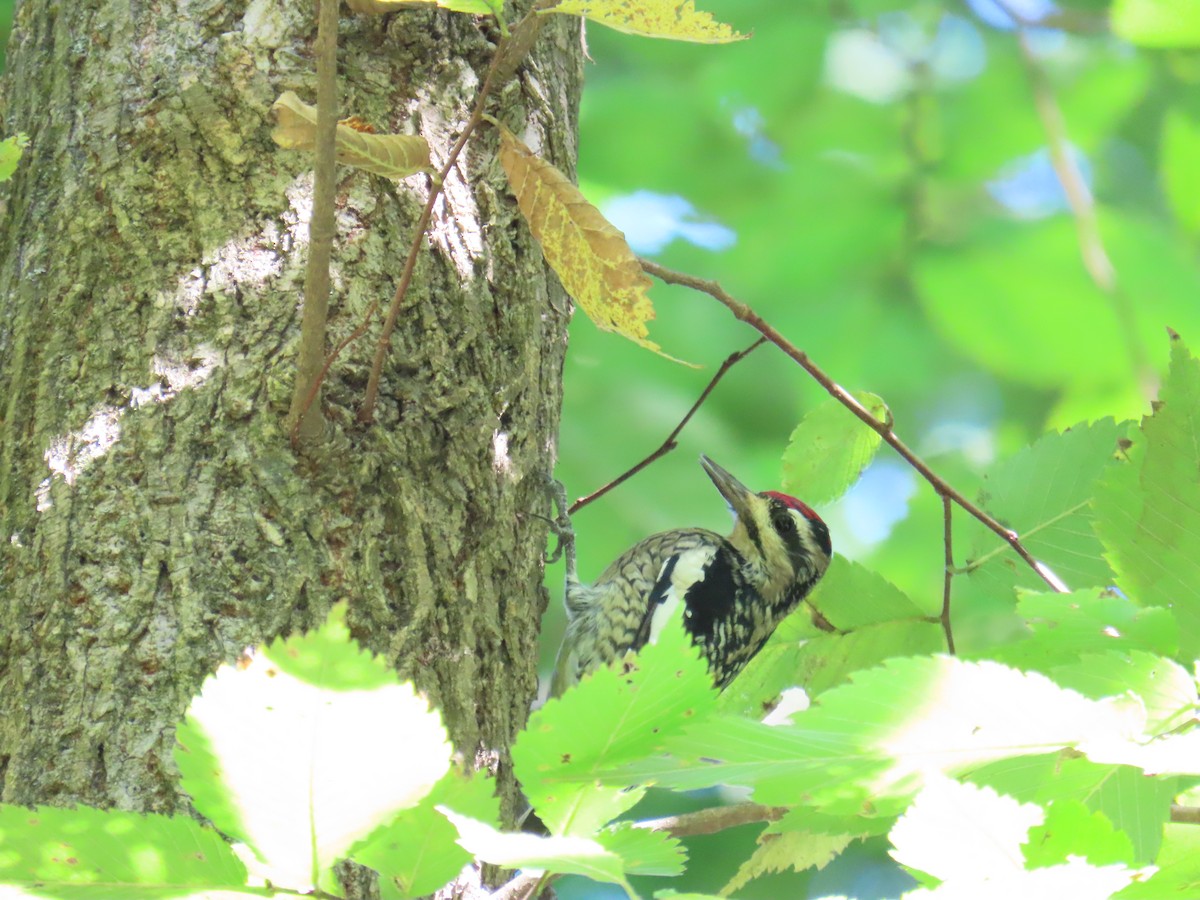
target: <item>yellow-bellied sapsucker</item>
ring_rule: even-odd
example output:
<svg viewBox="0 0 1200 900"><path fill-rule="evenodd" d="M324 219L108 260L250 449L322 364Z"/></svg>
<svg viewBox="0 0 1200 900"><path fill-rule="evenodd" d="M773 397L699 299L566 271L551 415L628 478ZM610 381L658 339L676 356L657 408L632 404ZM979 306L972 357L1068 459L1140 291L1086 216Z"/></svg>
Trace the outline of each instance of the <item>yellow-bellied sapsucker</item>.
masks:
<svg viewBox="0 0 1200 900"><path fill-rule="evenodd" d="M831 559L829 528L811 508L793 497L774 491L753 493L717 464L702 455L701 464L736 516L734 528L728 538L702 528L677 529L647 537L613 562L591 586L577 579L573 544L568 533L563 542L567 560L566 604L569 620L555 667L550 696L557 696L586 673L654 641L669 617L682 603L684 627L705 656L717 688L724 688L761 648L781 620L799 604L825 572Z"/></svg>

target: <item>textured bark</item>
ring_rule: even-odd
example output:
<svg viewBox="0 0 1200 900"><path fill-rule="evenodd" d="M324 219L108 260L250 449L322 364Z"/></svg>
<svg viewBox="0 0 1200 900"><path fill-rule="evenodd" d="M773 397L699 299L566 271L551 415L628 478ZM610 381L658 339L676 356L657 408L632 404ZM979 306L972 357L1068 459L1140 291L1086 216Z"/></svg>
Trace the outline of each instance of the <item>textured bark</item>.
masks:
<svg viewBox="0 0 1200 900"><path fill-rule="evenodd" d="M289 449L284 423L293 381L311 187L310 159L273 146L269 106L284 89L314 98L314 5L270 0L182 0L176 4L26 0L18 12L4 89L5 128L30 134L31 146L14 181L4 187L0 258L0 800L19 803L88 804L163 811L183 809L171 760L173 727L206 676L245 647L320 622L333 601L348 599L353 634L417 682L443 714L458 750L478 764L501 764L535 690L536 632L545 601L540 579L547 481L557 431L568 306L505 191L490 129L473 139L437 213L393 342L375 426L361 429L354 420L379 324L336 363L325 390L331 440L304 458ZM487 20L423 8L383 17L358 19L344 9L340 37L341 107L387 130L420 132L442 159L465 119L491 50ZM340 168L331 342L352 331L373 299L390 298L427 185L418 177L396 185ZM491 110L572 171L580 64L578 25L567 19L546 27L532 57Z"/></svg>

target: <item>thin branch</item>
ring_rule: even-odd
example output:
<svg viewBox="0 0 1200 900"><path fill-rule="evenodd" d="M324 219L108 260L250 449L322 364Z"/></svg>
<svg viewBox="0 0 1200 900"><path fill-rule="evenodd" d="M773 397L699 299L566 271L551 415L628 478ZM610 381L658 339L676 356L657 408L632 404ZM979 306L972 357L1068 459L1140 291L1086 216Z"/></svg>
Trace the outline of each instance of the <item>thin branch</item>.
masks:
<svg viewBox="0 0 1200 900"><path fill-rule="evenodd" d="M624 473L590 494L575 501L567 511L568 515L573 514L583 507L598 499L677 447L676 439L728 370L766 342L766 337L761 337L745 349L734 353L726 358L693 405L666 438L662 445Z"/></svg>
<svg viewBox="0 0 1200 900"><path fill-rule="evenodd" d="M300 441L316 441L324 434L325 422L318 399L325 351L327 314L330 291L330 262L335 229L334 199L336 170L335 149L338 99L337 94L337 62L338 0L316 0L318 27L315 52L317 59L317 118L315 140L314 185L313 207L309 227L309 250L307 259L301 332L296 375L289 415L292 422L291 439L294 447Z"/></svg>
<svg viewBox="0 0 1200 900"><path fill-rule="evenodd" d="M634 822L633 827L656 831L666 832L671 836L677 838L711 834L748 824L779 821L789 810L785 807L776 807L751 803L745 803L729 806L717 807L651 820Z"/></svg>
<svg viewBox="0 0 1200 900"><path fill-rule="evenodd" d="M470 115L458 139L452 147L441 168L431 181L428 198L416 225L413 238L401 277L390 305L376 349L362 406L358 414L358 422L366 424L372 421L377 400L382 369L398 314L411 282L435 204L441 195L444 184L471 136L482 120L490 94L503 81L500 77L502 65L505 73L514 72L523 54L528 52L539 29L525 23L536 15L532 9L511 32L517 35L532 34L519 59L514 60L511 38L502 38L494 54Z"/></svg>
<svg viewBox="0 0 1200 900"><path fill-rule="evenodd" d="M1174 823L1183 824L1200 825L1200 807L1183 806L1176 804L1172 804L1170 808L1170 821Z"/></svg>
<svg viewBox="0 0 1200 900"><path fill-rule="evenodd" d="M385 319L383 330L378 341L363 403L357 419L364 424L372 421L377 398L383 364L401 305L411 283L416 263L434 207L441 194L444 183L471 135L480 122L501 54L499 50L494 56L469 119L438 173L431 179L427 201L417 222L405 265Z"/></svg>
<svg viewBox="0 0 1200 900"><path fill-rule="evenodd" d="M952 629L951 616L952 583L955 572L952 547L952 502L948 495L941 495L944 514L944 549L945 553L944 566L944 581L943 604L939 619L946 637L947 649L951 655L955 655L955 647Z"/></svg>
<svg viewBox="0 0 1200 900"><path fill-rule="evenodd" d="M382 335L377 345L363 406L358 415L359 422L371 422L377 399L382 365L401 304L411 283L417 258L434 208L445 181L473 132L479 125L490 94L510 78L528 53L539 32L544 17L534 15L536 7L512 29L511 38L503 38L497 47L468 121L441 168L431 179L427 201L417 222L414 235L400 280L390 304ZM358 326L327 355L303 397L298 418L306 418L307 411L318 399L320 387L329 370L345 348L366 333L379 305L376 299L371 303ZM293 430L293 443L298 434Z"/></svg>
<svg viewBox="0 0 1200 900"><path fill-rule="evenodd" d="M1102 239L1093 196L1072 154L1065 120L1050 83L1031 45L1027 28L1032 24L1019 18L1004 0L998 0L999 5L1016 23L1015 31L1022 61L1029 81L1037 114L1046 138L1051 162L1075 222L1082 263L1093 283L1108 297L1118 319L1131 362L1146 393L1151 393L1156 380L1156 374L1138 334L1132 300L1119 282L1116 271Z"/></svg>
<svg viewBox="0 0 1200 900"><path fill-rule="evenodd" d="M523 900L530 895L530 891L537 887L541 876L521 872L489 895L489 900Z"/></svg>
<svg viewBox="0 0 1200 900"><path fill-rule="evenodd" d="M665 282L682 286L707 294L726 306L736 318L752 327L796 362L834 398L874 431L932 486L939 496L948 498L999 536L1055 591L1064 593L1064 586L1045 571L1022 544L1017 533L1007 528L963 496L939 476L894 433L891 421L878 420L848 392L835 382L802 351L792 344L748 306L733 298L718 283L668 269L643 258L640 263L645 271Z"/></svg>

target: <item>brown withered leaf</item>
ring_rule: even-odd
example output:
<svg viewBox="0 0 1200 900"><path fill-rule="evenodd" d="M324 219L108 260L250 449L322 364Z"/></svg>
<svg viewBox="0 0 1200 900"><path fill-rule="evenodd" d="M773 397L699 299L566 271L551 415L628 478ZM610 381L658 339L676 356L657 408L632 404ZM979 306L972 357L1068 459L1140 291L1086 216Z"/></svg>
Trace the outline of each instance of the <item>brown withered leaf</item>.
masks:
<svg viewBox="0 0 1200 900"><path fill-rule="evenodd" d="M746 39L749 35L740 34L728 25L717 21L709 13L696 10L692 0L587 0L563 0L543 12L582 16L616 30L642 36L703 43L724 43Z"/></svg>
<svg viewBox="0 0 1200 900"><path fill-rule="evenodd" d="M504 127L498 124L501 137L500 159L521 211L546 258L567 291L600 329L616 332L646 348L673 360L648 338L647 323L656 316L647 292L651 283L622 234L600 213L558 169L541 159Z"/></svg>
<svg viewBox="0 0 1200 900"><path fill-rule="evenodd" d="M336 155L338 162L392 179L400 179L419 172L428 170L430 166L429 147L425 139L419 136L373 134L361 129L364 124L355 116L338 124L336 132ZM303 102L293 91L282 93L272 106L278 124L271 134L276 143L285 149L312 150L315 142L316 107Z"/></svg>
<svg viewBox="0 0 1200 900"><path fill-rule="evenodd" d="M340 120L338 124L345 126L357 132L374 134L376 131L375 127L358 116L354 115Z"/></svg>

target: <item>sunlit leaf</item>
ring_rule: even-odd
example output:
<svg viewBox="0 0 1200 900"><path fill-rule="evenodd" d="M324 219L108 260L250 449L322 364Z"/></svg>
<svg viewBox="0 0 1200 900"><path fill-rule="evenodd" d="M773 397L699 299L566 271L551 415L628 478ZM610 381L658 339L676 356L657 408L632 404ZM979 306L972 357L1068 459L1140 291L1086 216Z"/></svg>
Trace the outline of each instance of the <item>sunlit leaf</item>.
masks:
<svg viewBox="0 0 1200 900"><path fill-rule="evenodd" d="M666 741L667 755L637 761L600 774L617 784L627 780L691 789L725 783L753 786L757 802L784 805L816 801L883 804L888 798L902 799L913 795L931 770L955 775L994 760L1090 744L1123 747L1142 734L1145 718L1139 703L1126 699L1094 701L1060 687L1038 673L1023 673L990 662L970 663L950 657L892 659L880 667L855 674L850 683L827 691L812 708L793 714L791 726L774 727L727 717Z"/></svg>
<svg viewBox="0 0 1200 900"><path fill-rule="evenodd" d="M1155 860L1158 871L1140 883L1132 885L1114 896L1116 900L1158 900L1200 896L1200 828L1189 824L1167 824L1161 852Z"/></svg>
<svg viewBox="0 0 1200 900"><path fill-rule="evenodd" d="M182 774L181 787L191 796L196 809L224 831L249 845L260 859L255 872L277 884L305 890L356 842L403 810L418 803L449 768L451 749L439 717L408 683L401 684L383 661L364 652L349 638L344 606L337 606L324 626L309 634L278 640L265 650L250 653L237 667L223 666L205 685L190 707L186 722L179 728L175 759Z"/></svg>
<svg viewBox="0 0 1200 900"><path fill-rule="evenodd" d="M1064 800L1077 800L1094 812L1099 812L1131 839L1137 863L1144 864L1154 860L1159 850L1164 826L1168 819L1171 803L1179 789L1177 778L1149 778L1139 769L1124 765L1109 765L1096 763L1067 752L1008 759L991 763L969 774L970 781L988 785L1019 800L1045 805Z"/></svg>
<svg viewBox="0 0 1200 900"><path fill-rule="evenodd" d="M1032 827L1041 823L1045 814L1040 807L1020 803L988 789L939 778L930 781L892 831L893 855L902 864L934 876L941 882L937 887L909 892L904 897L931 900L967 897L1069 896L1081 900L1104 900L1142 874L1121 864L1091 865L1077 856L1061 864L1025 870L1020 850Z"/></svg>
<svg viewBox="0 0 1200 900"><path fill-rule="evenodd" d="M1113 0L1111 15L1112 29L1115 34L1131 43L1149 47L1200 47L1200 7L1191 0Z"/></svg>
<svg viewBox="0 0 1200 900"><path fill-rule="evenodd" d="M783 491L796 495L813 506L833 501L854 484L875 455L882 441L878 433L868 427L836 400L828 400L806 414L793 431L783 457ZM885 420L889 414L887 407L881 398L868 392L855 392L854 397L878 420Z"/></svg>
<svg viewBox="0 0 1200 900"><path fill-rule="evenodd" d="M436 808L441 806L498 828L500 809L494 781L479 774L471 776L452 768L415 807L403 811L387 825L377 829L363 842L351 849L349 856L354 861L372 868L380 874L379 888L382 900L397 900L431 894L456 876L473 857L457 842L459 832Z"/></svg>
<svg viewBox="0 0 1200 900"><path fill-rule="evenodd" d="M815 834L803 830L761 835L753 855L743 862L738 871L722 890L727 895L743 888L752 880L767 874L791 870L822 869L856 839L856 835L837 835Z"/></svg>
<svg viewBox="0 0 1200 900"><path fill-rule="evenodd" d="M704 43L725 43L744 39L749 36L739 34L728 25L718 22L708 13L695 10L694 0L560 0L558 4L541 11L581 16L618 31L643 36Z"/></svg>
<svg viewBox="0 0 1200 900"><path fill-rule="evenodd" d="M644 347L665 356L658 345L648 340L647 323L656 316L647 292L651 282L623 237L559 170L538 157L503 126L498 126L501 137L500 159L517 202L547 260L567 291L601 330L614 331Z"/></svg>
<svg viewBox="0 0 1200 900"><path fill-rule="evenodd" d="M615 665L599 669L533 714L512 748L514 770L535 810L552 834L593 834L599 827L636 803L642 793L598 786L593 774L657 752L665 740L704 718L715 708L716 694L707 666L677 617L670 620L655 642Z"/></svg>
<svg viewBox="0 0 1200 900"><path fill-rule="evenodd" d="M1111 462L1121 431L1111 418L1086 425L1078 425L1061 434L1047 433L1030 447L999 463L986 474L980 504L1004 526L1017 532L1027 550L1070 588L1109 586L1114 578L1105 560L1102 546L1093 533L1091 499L1096 480ZM972 577L1000 591L1009 591L1013 582L1029 588L1044 588L1044 582L1012 554L1006 543L974 519L964 527L970 536L966 552Z"/></svg>
<svg viewBox="0 0 1200 900"><path fill-rule="evenodd" d="M1097 489L1095 530L1103 542L1107 556L1118 574L1118 586L1139 605L1169 608L1179 624L1180 652L1184 661L1200 657L1200 480L1196 477L1200 458L1200 364L1177 339L1173 342L1171 368L1159 395L1154 414L1143 419L1140 433L1133 435L1127 462L1113 466Z"/></svg>
<svg viewBox="0 0 1200 900"><path fill-rule="evenodd" d="M1050 675L1057 667L1076 661L1083 655L1142 650L1161 655L1173 655L1178 649L1178 626L1167 609L1139 607L1128 598L1097 587L1065 593L1019 591L1017 613L1028 629L1028 637L1018 637L993 652L996 659L1019 668L1034 669Z"/></svg>
<svg viewBox="0 0 1200 900"><path fill-rule="evenodd" d="M430 167L429 148L424 138L419 136L372 134L343 123L338 124L336 131L336 155L337 161L389 179L401 179ZM286 149L312 151L315 145L316 127L316 107L303 102L294 92L289 91L280 95L272 106L277 118L276 128L272 132L272 137L278 145Z"/></svg>
<svg viewBox="0 0 1200 900"><path fill-rule="evenodd" d="M679 840L664 832L635 827L632 823L622 822L598 832L595 836L596 842L621 858L626 872L631 875L676 876L682 874L688 856Z"/></svg>
<svg viewBox="0 0 1200 900"><path fill-rule="evenodd" d="M0 141L0 182L8 180L14 173L23 153L29 142L28 136L22 133Z"/></svg>
<svg viewBox="0 0 1200 900"><path fill-rule="evenodd" d="M1151 734L1160 734L1179 727L1195 715L1197 704L1197 689L1194 676L1174 661L1143 652L1134 651L1127 654L1114 652L1082 656L1072 663L1055 667L1052 674L1056 682L1095 699L1120 695L1127 692L1137 695L1144 704L1147 715L1147 731Z"/></svg>
<svg viewBox="0 0 1200 900"><path fill-rule="evenodd" d="M1134 851L1128 836L1116 829L1103 813L1090 811L1081 801L1056 801L1047 808L1044 821L1030 830L1027 843L1021 848L1024 858L1030 869L1067 862L1070 856L1077 856L1095 865L1118 863L1135 864Z"/></svg>
<svg viewBox="0 0 1200 900"><path fill-rule="evenodd" d="M408 8L436 5L447 10L478 15L500 15L503 10L503 0L345 0L351 10L359 14L376 15L391 13Z"/></svg>
<svg viewBox="0 0 1200 900"><path fill-rule="evenodd" d="M24 888L20 896L64 897L69 891L88 889L87 896L99 898L187 896L186 886L229 891L231 897L246 881L246 869L220 834L186 815L175 817L82 807L71 809L41 807L35 809L0 803L0 884L8 886L0 889L5 898Z"/></svg>
<svg viewBox="0 0 1200 900"><path fill-rule="evenodd" d="M456 813L444 807L440 810L458 830L461 844L473 854L484 861L507 868L546 870L559 873L583 875L594 880L626 885L622 859L593 840L581 837L546 837L525 833L504 833L483 822Z"/></svg>

